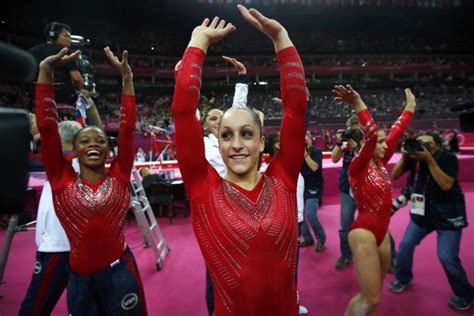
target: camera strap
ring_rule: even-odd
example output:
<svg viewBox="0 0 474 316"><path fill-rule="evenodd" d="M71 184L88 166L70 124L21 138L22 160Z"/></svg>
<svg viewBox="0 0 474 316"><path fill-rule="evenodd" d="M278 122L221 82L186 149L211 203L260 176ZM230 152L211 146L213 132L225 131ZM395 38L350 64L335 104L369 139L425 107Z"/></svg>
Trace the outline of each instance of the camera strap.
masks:
<svg viewBox="0 0 474 316"><path fill-rule="evenodd" d="M420 175L420 170L421 164L419 160L417 160L416 165L415 173L413 181L413 187L415 192L419 191L417 190L419 186L419 181L421 180ZM428 171L425 181L423 185L423 190L420 192L417 193L423 194L426 190L428 182L430 177L430 173Z"/></svg>
<svg viewBox="0 0 474 316"><path fill-rule="evenodd" d="M415 215L424 216L425 214L425 197L423 193L425 192L429 178L429 173L425 181L423 191L420 193L412 193L410 197L411 204L410 213ZM418 159L416 165L416 170L414 179L414 183L415 191L418 187L418 182L420 179L420 162Z"/></svg>
<svg viewBox="0 0 474 316"><path fill-rule="evenodd" d="M416 190L418 186L419 176L420 167L420 163L417 159L415 173L413 183L413 185L415 189Z"/></svg>

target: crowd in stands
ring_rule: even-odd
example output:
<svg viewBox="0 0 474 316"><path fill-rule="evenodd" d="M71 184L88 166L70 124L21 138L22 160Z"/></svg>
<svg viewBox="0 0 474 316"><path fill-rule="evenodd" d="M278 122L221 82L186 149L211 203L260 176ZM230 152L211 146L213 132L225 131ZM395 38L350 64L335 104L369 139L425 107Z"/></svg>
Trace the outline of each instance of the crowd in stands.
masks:
<svg viewBox="0 0 474 316"><path fill-rule="evenodd" d="M425 65L431 65L435 66L444 65L474 65L474 57L471 55L440 55L436 54L432 55L423 54L417 55L336 55L302 55L303 63L307 66L351 66L355 65L364 67L369 65L386 66ZM130 61L131 67L153 67L163 69L173 69L177 58L163 57L151 55L131 55ZM274 56L234 56L248 67L275 67L277 64ZM210 57L206 62L206 67L229 67L228 63L220 57ZM100 51L95 50L90 53L94 63L98 65L107 63Z"/></svg>
<svg viewBox="0 0 474 316"><path fill-rule="evenodd" d="M474 101L474 87L421 87L416 89L418 104L418 116L425 118L452 118L456 116L449 108L453 106ZM172 95L138 95L137 104L141 126L153 125L165 129L172 128L172 117L170 111ZM398 116L403 106L403 89L362 90L362 95L372 110L373 115L380 120L392 120ZM322 122L326 123L339 122L352 112L348 104L335 102L329 91L312 91L308 117L310 122ZM282 112L281 106L271 99L279 96L279 91L255 91L250 87L248 99L248 104L263 111L267 120L277 120L281 118ZM233 91L223 92L216 92L212 91L201 95L200 111L205 112L209 109L214 108L227 109L232 103ZM98 99L97 106L103 118L118 118L119 110L119 95L109 94Z"/></svg>
<svg viewBox="0 0 474 316"><path fill-rule="evenodd" d="M287 24L291 26L292 40L298 48L305 66L401 66L409 64L440 65L474 65L472 29L466 26L471 21L462 14L465 9L463 4L452 9L426 9L405 10L391 7L390 14L383 10L351 11L349 7L324 13L315 11L316 19L305 19L303 15L287 15L282 11L276 10L274 15L281 15ZM418 112L426 117L449 117L451 106L474 101L474 93L469 73L416 73L395 74L387 72L367 75L363 73L335 74L324 77L316 74L307 78L312 96L308 117L313 123L339 121L351 113L348 105L334 102L330 94L330 87L337 83L350 83L358 86L375 117L390 120L395 117L403 106L402 88L416 84L414 88L419 103ZM156 4L161 10L146 12L139 10L134 11L128 7L117 8L117 14L128 18L126 22L119 18L103 23L102 16L108 10L97 8L91 13L89 8L78 7L76 12L60 12L64 19L73 29L73 34L80 34L89 40L90 46L83 49L96 66L106 64L101 48L109 44L115 50L129 49L130 53L129 61L132 67L152 67L162 69L172 69L182 54L189 38L189 24L195 25L193 19L201 16L196 7L195 18L189 11L190 17L171 29L164 26L167 22L166 5ZM219 56L225 53L236 57L248 67L266 66L275 68L276 62L267 38L257 32L245 32L247 26L237 25L241 30L210 47L205 67L232 67ZM139 117L139 130L145 130L148 125L169 129L173 127L170 106L174 80L170 78L163 79L149 76L135 76ZM10 12L15 19L2 21L0 32L1 39L26 49L44 40L42 31L45 23L34 13L35 5ZM278 78L257 78L257 73L249 73L250 81L249 104L264 111L267 120L280 119L282 108L272 102L272 98L279 96ZM205 78L201 101L201 111L211 107L227 108L231 103L233 94L233 78L221 78L211 80ZM116 119L119 115L120 95L108 92L102 87L120 85L117 78L100 75L96 69L96 82L99 88L96 104L103 119ZM26 109L32 109L32 99L27 88L8 84L0 84L0 106L13 106ZM373 88L370 83L384 80L401 89L382 87ZM157 20L153 23L145 24L133 22L153 16ZM74 114L65 110L62 119L70 117ZM165 91L152 91L157 87L163 87ZM338 27L333 27L335 18L338 22ZM449 88L438 83L445 81ZM170 1L170 6L179 4ZM79 14L83 10L89 14ZM140 88L150 88L141 92ZM458 78L461 83L454 83ZM434 80L437 84L431 87Z"/></svg>
<svg viewBox="0 0 474 316"><path fill-rule="evenodd" d="M455 117L450 108L455 105L474 102L474 86L455 86L451 87L443 86L436 87L432 86L414 88L418 102L418 116L424 118L444 118ZM137 93L137 108L139 115L139 126L141 130L150 125L169 130L172 126L172 118L170 110L172 96L172 91L165 94L151 93L147 94ZM390 121L398 116L403 106L403 88L390 89L361 90L362 96L371 109L373 114L377 119ZM339 122L352 112L350 106L343 103L335 102L329 91L312 90L308 116L310 122L322 122L326 123ZM278 90L255 89L251 86L249 90L248 104L263 111L267 120L277 120L281 118L282 112L281 106L271 100L280 95ZM0 84L0 106L7 107L13 107L30 110L32 106L32 100L28 93L26 88L10 84ZM232 103L233 89L228 89L224 91L204 91L201 97L200 108L201 112L205 112L211 108L227 109ZM103 120L119 118L120 95L116 93L100 93L95 103ZM60 119L69 119L74 113L66 108L60 114Z"/></svg>
<svg viewBox="0 0 474 316"><path fill-rule="evenodd" d="M448 88L444 86L440 87L421 87L416 89L418 104L418 108L421 114L425 115L440 116L451 113L450 107L454 105L470 102L474 102L474 87L456 87ZM362 95L367 104L372 110L374 116L380 118L385 118L389 119L398 115L403 107L403 89L380 89L378 90L362 90ZM310 118L320 118L327 122L331 122L331 119L347 117L351 110L350 106L346 104L335 102L329 91L312 91L312 96L310 110ZM281 118L281 107L271 100L279 95L279 91L260 92L253 91L250 87L249 98L249 104L264 111L267 119L277 119ZM232 94L225 93L221 94L211 93L207 99L210 106L224 109L228 107L231 103Z"/></svg>
<svg viewBox="0 0 474 316"><path fill-rule="evenodd" d="M370 37L366 32L359 32L340 34L321 32L311 29L311 32L302 32L295 36L295 43L302 54L312 54L381 53L394 54L406 53L410 54L417 53L435 53L452 52L465 53L472 52L473 40L459 36L444 36L440 33L438 38L413 38L406 35L400 35L396 34L392 37ZM187 40L187 33L165 33L153 31L144 31L138 34L134 33L114 33L91 36L91 41L95 47L100 47L114 43L117 47L126 47L133 52L139 52L165 56L179 56L185 47ZM271 54L267 40L259 34L246 33L236 34L209 50L209 55L236 54L248 55L263 54ZM307 25L301 27L307 30ZM247 44L252 41L251 47Z"/></svg>

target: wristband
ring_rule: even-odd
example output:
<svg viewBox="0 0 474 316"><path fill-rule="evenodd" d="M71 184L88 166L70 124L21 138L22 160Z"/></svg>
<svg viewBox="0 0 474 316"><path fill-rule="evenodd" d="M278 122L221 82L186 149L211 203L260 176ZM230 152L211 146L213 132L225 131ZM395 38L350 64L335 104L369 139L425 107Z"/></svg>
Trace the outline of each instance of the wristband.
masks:
<svg viewBox="0 0 474 316"><path fill-rule="evenodd" d="M239 74L237 78L237 83L247 84L249 83L249 79L248 75L244 74Z"/></svg>

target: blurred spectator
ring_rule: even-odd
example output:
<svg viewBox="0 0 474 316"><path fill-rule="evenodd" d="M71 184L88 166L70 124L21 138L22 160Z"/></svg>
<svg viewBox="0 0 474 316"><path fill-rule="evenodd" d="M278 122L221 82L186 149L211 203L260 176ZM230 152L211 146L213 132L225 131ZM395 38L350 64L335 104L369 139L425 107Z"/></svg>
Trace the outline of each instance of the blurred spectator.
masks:
<svg viewBox="0 0 474 316"><path fill-rule="evenodd" d="M140 147L137 152L136 156L135 161L140 162L145 162L145 154L144 150Z"/></svg>

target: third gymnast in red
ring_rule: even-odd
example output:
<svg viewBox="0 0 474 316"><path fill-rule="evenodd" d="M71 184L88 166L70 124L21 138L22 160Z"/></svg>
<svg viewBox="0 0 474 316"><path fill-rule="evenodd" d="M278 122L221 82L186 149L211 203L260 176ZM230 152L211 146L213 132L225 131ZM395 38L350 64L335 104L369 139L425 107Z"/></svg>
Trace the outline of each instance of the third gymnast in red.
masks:
<svg viewBox="0 0 474 316"><path fill-rule="evenodd" d="M304 120L306 108L306 87L303 67L299 56L286 31L277 21L267 18L256 10L238 6L241 13L246 20L273 40L281 72L281 92L284 108L281 130L281 149L272 160L265 174L258 173L260 155L264 148L264 139L259 116L249 108L231 108L223 114L219 127L219 148L228 172L222 178L206 160L200 124L195 115L200 93L202 67L207 49L210 45L234 31L235 27L216 17L210 22L208 18L199 26L195 28L176 77L176 84L172 109L175 120L177 152L183 180L191 202L193 228L213 281L216 305L214 316L235 315L257 316L266 315L295 316L298 312L297 294L295 280L297 241L296 181L303 158L305 127Z"/></svg>
<svg viewBox="0 0 474 316"><path fill-rule="evenodd" d="M350 187L358 209L358 217L350 227L349 242L354 257L356 268L356 273L361 290L349 303L345 315L350 316L375 315L380 299L383 280L390 267L390 244L388 234L392 202L392 185L390 177L385 167L395 150L399 140L410 123L415 109L415 98L409 89L405 90L407 104L400 117L392 127L387 137L383 130L378 130L374 120L359 94L348 85L346 87L339 85L333 91L336 100L348 102L353 105L359 119L364 138L358 154L352 161L348 171Z"/></svg>

